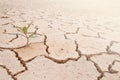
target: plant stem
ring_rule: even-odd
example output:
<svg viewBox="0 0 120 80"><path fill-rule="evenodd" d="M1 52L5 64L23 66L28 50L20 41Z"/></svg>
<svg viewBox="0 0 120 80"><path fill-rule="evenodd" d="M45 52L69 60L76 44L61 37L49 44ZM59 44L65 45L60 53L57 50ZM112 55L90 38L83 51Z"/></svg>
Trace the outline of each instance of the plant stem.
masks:
<svg viewBox="0 0 120 80"><path fill-rule="evenodd" d="M29 38L27 36L27 46L29 46Z"/></svg>
<svg viewBox="0 0 120 80"><path fill-rule="evenodd" d="M27 40L26 45L27 47L29 44L29 36L28 38L27 34L25 34L26 40Z"/></svg>

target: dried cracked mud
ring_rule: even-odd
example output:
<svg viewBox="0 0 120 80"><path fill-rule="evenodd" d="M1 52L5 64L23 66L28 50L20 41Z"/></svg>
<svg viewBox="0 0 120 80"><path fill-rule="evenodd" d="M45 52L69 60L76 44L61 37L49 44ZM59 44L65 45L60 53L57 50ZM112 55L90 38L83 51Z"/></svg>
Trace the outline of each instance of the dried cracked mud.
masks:
<svg viewBox="0 0 120 80"><path fill-rule="evenodd" d="M28 9L27 10L14 8L10 8L0 12L0 80L120 80L120 37L119 39L120 31L120 17L114 17L106 16L108 17L94 16L67 16L62 12L55 12L57 13L51 12L46 10L36 9L32 11ZM34 32L36 30L35 35L36 33L36 37L32 38L29 39L29 44L30 45L26 46L27 41L25 37L21 35L21 33L14 26L18 26L22 27L28 25L32 20L32 24L30 27L28 31L28 33Z"/></svg>

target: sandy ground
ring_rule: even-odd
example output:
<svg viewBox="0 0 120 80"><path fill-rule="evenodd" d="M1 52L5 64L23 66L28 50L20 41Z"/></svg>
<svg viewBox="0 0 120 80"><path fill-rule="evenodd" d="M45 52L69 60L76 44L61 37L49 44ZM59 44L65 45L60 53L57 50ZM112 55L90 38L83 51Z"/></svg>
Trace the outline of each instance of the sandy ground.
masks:
<svg viewBox="0 0 120 80"><path fill-rule="evenodd" d="M25 1L19 0L0 0L0 80L120 80L120 36L119 38L120 32L120 5L120 0L75 0L77 1L69 0L34 0L36 1L30 0L23 0ZM27 41L23 33L17 30L16 26L22 27L26 26L32 22L32 24L28 30L27 36L34 32L36 37L29 38L29 44L30 45L26 46Z"/></svg>

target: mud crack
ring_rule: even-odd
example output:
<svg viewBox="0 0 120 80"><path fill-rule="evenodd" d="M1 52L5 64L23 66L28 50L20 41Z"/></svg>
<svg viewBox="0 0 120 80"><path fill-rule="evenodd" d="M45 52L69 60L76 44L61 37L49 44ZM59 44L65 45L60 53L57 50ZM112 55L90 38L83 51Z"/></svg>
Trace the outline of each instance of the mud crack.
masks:
<svg viewBox="0 0 120 80"><path fill-rule="evenodd" d="M49 50L49 46L47 44L47 37L48 36L44 35L44 44L46 47L46 51L48 54L49 55L50 54Z"/></svg>
<svg viewBox="0 0 120 80"><path fill-rule="evenodd" d="M98 64L92 60L91 59L91 58L86 56L87 60L93 63L96 69L100 74L97 78L97 80L101 80L104 76L104 71L102 71L102 70Z"/></svg>
<svg viewBox="0 0 120 80"><path fill-rule="evenodd" d="M10 75L13 80L17 80L17 79L7 67L3 65L0 65L0 67L1 67L7 71L8 75Z"/></svg>
<svg viewBox="0 0 120 80"><path fill-rule="evenodd" d="M72 34L78 34L80 29L80 27L78 27L75 32L67 32L63 30L62 30L59 28L57 29L65 33L64 35L65 39L68 39L67 35Z"/></svg>
<svg viewBox="0 0 120 80"><path fill-rule="evenodd" d="M18 39L18 34L16 34L14 38L9 41L9 42L13 42L14 40Z"/></svg>
<svg viewBox="0 0 120 80"><path fill-rule="evenodd" d="M117 54L105 52L101 52L97 54L83 55L83 54L81 55L86 57L88 61L92 62L96 68L96 69L100 74L97 78L97 80L101 80L105 75L106 72L112 74L117 74L119 72L117 71L112 69L112 68L115 64L116 62L120 62L119 60L114 60L110 65L109 63L108 70L109 71L103 71L99 65L94 61L90 58L94 56L99 56L104 54L111 55L119 55Z"/></svg>
<svg viewBox="0 0 120 80"><path fill-rule="evenodd" d="M103 38L99 32L98 31L97 36L93 36L82 34L81 35L85 37L91 37L100 39L104 39L105 40L105 38Z"/></svg>
<svg viewBox="0 0 120 80"><path fill-rule="evenodd" d="M117 71L111 68L114 66L116 62L119 62L120 64L120 61L119 60L115 60L112 62L113 63L109 65L108 70L109 68L109 73L114 74L114 73L118 73L120 71Z"/></svg>
<svg viewBox="0 0 120 80"><path fill-rule="evenodd" d="M78 44L77 41L75 41L76 49L74 50L78 53L78 57L76 58L67 58L63 60L56 59L52 57L51 57L48 55L39 55L42 56L48 59L53 61L54 62L58 64L62 64L66 63L71 60L76 61L78 61L81 56L81 52L78 48ZM39 56L36 56L24 62L27 63L28 63L35 59L35 58ZM47 36L45 35L44 45L45 44L47 47L46 42ZM48 50L49 47L45 49L47 50L46 52L48 53L50 52L47 52Z"/></svg>
<svg viewBox="0 0 120 80"><path fill-rule="evenodd" d="M12 49L10 50L13 51L15 54L15 56L18 60L18 62L19 60L21 64L25 69L18 72L13 75L13 76L17 76L17 75L22 73L26 71L27 69L28 71L28 69L24 60L22 60L22 59L18 54L17 52Z"/></svg>
<svg viewBox="0 0 120 80"><path fill-rule="evenodd" d="M111 50L111 48L116 42L116 44L120 42L116 41L111 41L110 43L106 48L107 53L110 54L116 55L120 56L120 54Z"/></svg>

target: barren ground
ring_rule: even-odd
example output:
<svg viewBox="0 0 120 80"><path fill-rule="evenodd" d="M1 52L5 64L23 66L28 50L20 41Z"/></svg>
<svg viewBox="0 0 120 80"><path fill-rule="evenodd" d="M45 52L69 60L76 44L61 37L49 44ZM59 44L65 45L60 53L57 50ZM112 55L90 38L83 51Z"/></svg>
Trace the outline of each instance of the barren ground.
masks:
<svg viewBox="0 0 120 80"><path fill-rule="evenodd" d="M119 5L120 1L116 0L100 0L102 1L94 0L89 1L85 0L78 0L74 1L70 0L35 0L37 1L27 0L22 1L20 0L0 0L0 80L120 80L120 22L120 7ZM27 25L31 22L33 22L28 31L28 33L34 32L37 28L36 35L38 37L30 38L29 41L29 46L25 46L27 42L25 37L19 34L21 34L13 25L22 27Z"/></svg>

